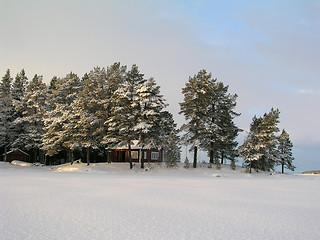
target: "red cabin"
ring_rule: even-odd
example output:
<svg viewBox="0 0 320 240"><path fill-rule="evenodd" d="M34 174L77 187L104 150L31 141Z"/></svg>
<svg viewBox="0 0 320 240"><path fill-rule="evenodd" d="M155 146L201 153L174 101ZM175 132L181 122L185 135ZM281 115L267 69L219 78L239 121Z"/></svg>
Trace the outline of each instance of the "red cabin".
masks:
<svg viewBox="0 0 320 240"><path fill-rule="evenodd" d="M14 160L26 162L29 162L29 154L28 154L23 151L19 149L15 150L13 150L8 152L5 154L3 154L3 161L10 162L14 161Z"/></svg>
<svg viewBox="0 0 320 240"><path fill-rule="evenodd" d="M138 141L133 141L133 143L131 147L131 153L132 161L135 162L140 162L142 158L142 154L144 154L144 161L147 162L162 162L162 158L163 154L162 155L162 150L154 149L155 148L147 149L141 149L141 147L138 147L137 144ZM113 149L112 148L111 157L111 161L114 162L128 162L129 157L129 153L128 146L119 146Z"/></svg>

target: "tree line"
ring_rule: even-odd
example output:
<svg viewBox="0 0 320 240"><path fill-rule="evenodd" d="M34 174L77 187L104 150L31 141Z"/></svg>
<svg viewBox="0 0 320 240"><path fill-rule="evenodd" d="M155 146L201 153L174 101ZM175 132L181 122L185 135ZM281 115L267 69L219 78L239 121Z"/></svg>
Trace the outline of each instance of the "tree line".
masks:
<svg viewBox="0 0 320 240"><path fill-rule="evenodd" d="M94 162L98 157L111 161L110 150L116 146L125 145L129 150L129 158L130 168L133 167L131 154L132 140L138 140L138 146L143 149L152 148L165 150L168 166L174 166L176 162L180 160L180 152L181 144L191 146L190 150L194 152L193 167L197 167L197 154L199 149L207 151L210 164L216 164L218 169L227 159L231 161L231 166L235 166L235 162L238 157L244 157L245 165L250 169L272 170L277 165L293 170L292 144L287 133L283 130L281 136L276 136L279 116L279 111L273 109L262 117L254 117L248 135L243 144L239 148L236 139L241 130L234 124L234 118L241 115L235 111L237 95L228 93L229 87L220 82L205 70L201 70L195 75L189 79L182 91L184 99L180 106L180 114L185 115L186 123L178 129L171 113L165 110L167 104L160 92L160 88L152 77L147 80L139 70L138 66L134 65L129 69L117 62L106 68L96 67L80 79L76 74L71 72L62 78L53 77L48 85L43 82L43 77L37 74L29 81L23 69L13 80L8 69L0 82L0 150L3 154L12 149L21 149L29 153L32 157L32 161L39 161L44 163L56 159L62 155L72 163L76 157L81 156L89 165L92 155ZM144 159L142 158L140 167L144 168Z"/></svg>

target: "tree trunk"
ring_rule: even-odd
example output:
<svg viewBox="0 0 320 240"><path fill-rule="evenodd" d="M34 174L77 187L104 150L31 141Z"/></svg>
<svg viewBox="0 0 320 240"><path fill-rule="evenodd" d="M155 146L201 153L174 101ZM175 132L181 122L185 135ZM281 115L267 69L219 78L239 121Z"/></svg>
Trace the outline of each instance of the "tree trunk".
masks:
<svg viewBox="0 0 320 240"><path fill-rule="evenodd" d="M196 168L197 166L197 151L198 149L196 145L194 148L194 155L193 168Z"/></svg>
<svg viewBox="0 0 320 240"><path fill-rule="evenodd" d="M281 166L282 164L282 173L284 173L284 162L282 162Z"/></svg>
<svg viewBox="0 0 320 240"><path fill-rule="evenodd" d="M158 160L159 162L163 162L163 149L162 147L159 151L159 156Z"/></svg>
<svg viewBox="0 0 320 240"><path fill-rule="evenodd" d="M128 146L129 154L128 158L130 158L128 160L130 164L130 169L134 168L133 167L132 161L131 150L131 145L129 141Z"/></svg>
<svg viewBox="0 0 320 240"><path fill-rule="evenodd" d="M91 165L90 164L90 158L89 160L90 154L90 149L91 148L87 147L86 154L87 166Z"/></svg>
<svg viewBox="0 0 320 240"><path fill-rule="evenodd" d="M251 174L252 170L252 161L250 161L250 169L249 171Z"/></svg>
<svg viewBox="0 0 320 240"><path fill-rule="evenodd" d="M71 164L72 166L74 162L73 151L72 149L69 149L69 160Z"/></svg>
<svg viewBox="0 0 320 240"><path fill-rule="evenodd" d="M224 164L224 154L225 153L221 152L221 164Z"/></svg>
<svg viewBox="0 0 320 240"><path fill-rule="evenodd" d="M107 161L110 165L112 161L111 160L111 150L107 150Z"/></svg>
<svg viewBox="0 0 320 240"><path fill-rule="evenodd" d="M214 145L212 141L210 144L211 145L211 149L209 153L210 159L210 163L213 164L214 162L214 156L213 145Z"/></svg>
<svg viewBox="0 0 320 240"><path fill-rule="evenodd" d="M38 158L37 154L38 156L37 151L39 149L35 148L34 148L34 154L33 159L33 163L37 162L37 156Z"/></svg>
<svg viewBox="0 0 320 240"><path fill-rule="evenodd" d="M142 148L141 151L141 168L144 169L144 152Z"/></svg>
<svg viewBox="0 0 320 240"><path fill-rule="evenodd" d="M5 151L4 162L7 162L7 147L5 145Z"/></svg>

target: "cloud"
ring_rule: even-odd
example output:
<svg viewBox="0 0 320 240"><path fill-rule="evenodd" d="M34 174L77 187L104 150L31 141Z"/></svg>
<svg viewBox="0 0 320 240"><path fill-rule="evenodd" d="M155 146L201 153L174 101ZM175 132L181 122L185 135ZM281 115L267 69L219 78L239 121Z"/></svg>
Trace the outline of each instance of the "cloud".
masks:
<svg viewBox="0 0 320 240"><path fill-rule="evenodd" d="M303 95L320 95L320 91L315 90L311 89L299 89L298 94Z"/></svg>

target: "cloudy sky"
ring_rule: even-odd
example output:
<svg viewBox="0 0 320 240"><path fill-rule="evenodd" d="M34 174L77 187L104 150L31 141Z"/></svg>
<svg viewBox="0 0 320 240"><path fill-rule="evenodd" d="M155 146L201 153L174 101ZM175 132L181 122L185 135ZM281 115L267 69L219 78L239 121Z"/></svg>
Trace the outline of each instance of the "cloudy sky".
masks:
<svg viewBox="0 0 320 240"><path fill-rule="evenodd" d="M70 70L81 76L96 66L105 67L119 61L124 65L137 64L146 77L154 77L170 105L169 109L180 126L184 120L183 116L179 116L179 103L183 98L181 91L189 77L204 68L220 81L230 86L229 92L239 94L237 110L242 115L235 120L240 128L247 130L254 115L260 116L274 107L281 109L280 126L289 133L294 144L295 163L299 170L320 169L320 111L319 107L320 93L320 1L316 0L221 1L191 0L64 0L0 0L0 73L2 77L9 67L13 76L24 67L30 80L36 73L42 75L47 83L55 76L64 77ZM241 144L244 135L238 137Z"/></svg>

